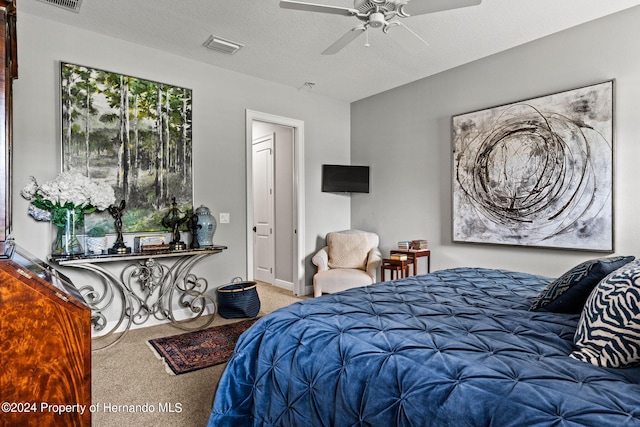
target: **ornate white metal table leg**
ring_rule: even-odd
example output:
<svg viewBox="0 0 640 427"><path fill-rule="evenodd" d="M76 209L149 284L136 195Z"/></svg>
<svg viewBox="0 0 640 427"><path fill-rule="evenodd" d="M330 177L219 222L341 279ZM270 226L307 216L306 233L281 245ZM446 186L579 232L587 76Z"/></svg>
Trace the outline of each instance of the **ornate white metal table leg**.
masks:
<svg viewBox="0 0 640 427"><path fill-rule="evenodd" d="M108 348L116 344L124 337L131 327L132 321L132 317L127 315L127 311L131 304L131 297L128 291L122 284L117 277L101 267L94 264L85 263L75 265L76 267L90 271L96 274L101 280L102 289L97 289L91 285L82 286L79 290L92 311L92 323L94 331L101 332L108 326L107 319L104 312L112 307L115 298L119 297L120 308L117 322L108 330L105 333L94 339L93 351L100 350ZM114 339L109 342L109 338L118 330L126 320L125 329ZM99 345L106 341L106 344Z"/></svg>
<svg viewBox="0 0 640 427"><path fill-rule="evenodd" d="M169 296L167 306L169 309L170 319L175 327L185 330L195 330L204 328L210 325L214 320L216 309L215 301L212 297L206 294L208 287L208 282L203 278L199 278L191 272L192 267L203 258L207 256L206 254L188 258L184 258L175 263L171 269L173 278L168 295ZM179 305L184 308L188 308L195 316L187 321L177 322L173 314L173 298L176 293L180 294ZM191 323L199 319L206 311L207 307L210 307L211 315L209 319L203 324L191 326Z"/></svg>

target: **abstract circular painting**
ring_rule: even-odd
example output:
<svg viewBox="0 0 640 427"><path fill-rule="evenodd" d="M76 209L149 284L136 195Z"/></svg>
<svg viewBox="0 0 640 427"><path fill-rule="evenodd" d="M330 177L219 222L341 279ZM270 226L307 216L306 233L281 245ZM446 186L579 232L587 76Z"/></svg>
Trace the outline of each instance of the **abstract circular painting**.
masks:
<svg viewBox="0 0 640 427"><path fill-rule="evenodd" d="M612 210L613 172L613 80L599 84L456 116L452 120L453 143L453 241L605 251L613 251L613 214Z"/></svg>

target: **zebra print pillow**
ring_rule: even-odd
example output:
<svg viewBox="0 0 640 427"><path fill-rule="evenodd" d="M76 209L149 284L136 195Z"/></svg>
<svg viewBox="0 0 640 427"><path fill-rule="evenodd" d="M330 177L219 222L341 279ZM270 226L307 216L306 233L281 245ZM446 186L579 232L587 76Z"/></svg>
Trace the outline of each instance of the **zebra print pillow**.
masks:
<svg viewBox="0 0 640 427"><path fill-rule="evenodd" d="M600 282L589 297L585 305L573 340L579 349L571 353L569 357L603 367L622 368L640 363L640 261L636 260L618 269Z"/></svg>

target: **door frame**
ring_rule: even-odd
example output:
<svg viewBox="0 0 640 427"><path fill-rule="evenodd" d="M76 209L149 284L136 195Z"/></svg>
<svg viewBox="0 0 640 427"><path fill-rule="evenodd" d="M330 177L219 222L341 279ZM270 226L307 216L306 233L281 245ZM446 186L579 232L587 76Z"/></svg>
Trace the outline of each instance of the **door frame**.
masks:
<svg viewBox="0 0 640 427"><path fill-rule="evenodd" d="M246 229L247 253L247 278L253 279L254 260L253 233L253 159L252 151L253 135L252 123L258 121L291 127L294 129L294 195L295 222L296 237L294 241L293 277L293 294L298 295L306 295L305 276L305 261L304 257L305 239L305 230L304 167L304 122L299 120L247 109L245 121L246 149L246 171L247 225Z"/></svg>

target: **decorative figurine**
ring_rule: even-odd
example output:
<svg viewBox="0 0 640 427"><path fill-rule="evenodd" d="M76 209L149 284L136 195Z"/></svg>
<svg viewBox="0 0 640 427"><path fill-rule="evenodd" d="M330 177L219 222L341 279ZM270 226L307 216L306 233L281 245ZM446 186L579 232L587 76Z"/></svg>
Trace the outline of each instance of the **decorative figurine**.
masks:
<svg viewBox="0 0 640 427"><path fill-rule="evenodd" d="M117 207L113 204L108 207L108 211L114 219L114 227L117 233L117 237L115 242L112 248L110 248L108 252L111 254L124 254L131 253L131 248L126 246L124 243L124 240L122 232L122 220L123 212L125 208L125 200L122 200L119 206Z"/></svg>
<svg viewBox="0 0 640 427"><path fill-rule="evenodd" d="M199 249L200 245L198 239L198 235L199 231L202 227L202 225L198 224L198 215L194 213L190 217L188 226L191 232L192 236L190 246L191 249Z"/></svg>
<svg viewBox="0 0 640 427"><path fill-rule="evenodd" d="M175 198L174 196L172 199L172 206L167 214L162 220L162 224L163 226L172 230L172 240L169 246L171 251L185 250L187 247L185 243L180 240L180 234L179 227L187 221L188 221L190 217L182 212L177 206Z"/></svg>

